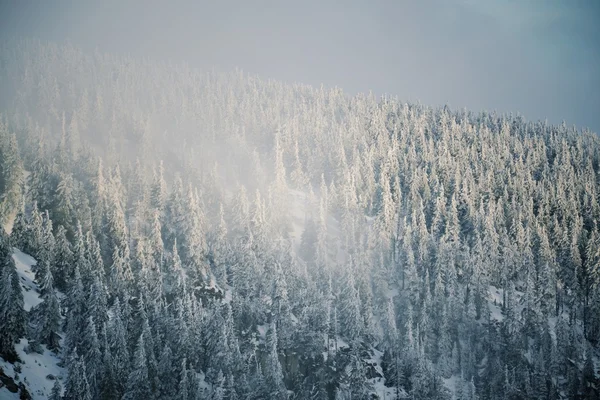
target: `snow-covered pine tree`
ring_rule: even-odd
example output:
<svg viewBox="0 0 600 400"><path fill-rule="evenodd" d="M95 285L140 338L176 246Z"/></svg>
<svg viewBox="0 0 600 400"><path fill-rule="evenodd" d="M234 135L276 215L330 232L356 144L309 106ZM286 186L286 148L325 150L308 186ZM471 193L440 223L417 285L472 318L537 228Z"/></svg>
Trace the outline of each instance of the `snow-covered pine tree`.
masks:
<svg viewBox="0 0 600 400"><path fill-rule="evenodd" d="M0 229L0 355L10 361L15 361L17 357L14 346L20 337L24 336L25 332L25 316L23 295L20 287L19 278L9 245L9 239L3 229Z"/></svg>
<svg viewBox="0 0 600 400"><path fill-rule="evenodd" d="M77 355L77 350L75 347L69 356L68 365L68 376L65 385L65 391L63 397L64 400L91 400L93 399L89 384L87 380L87 375L85 362L82 357Z"/></svg>
<svg viewBox="0 0 600 400"><path fill-rule="evenodd" d="M153 398L149 383L148 369L145 348L144 336L141 333L136 345L130 372L128 377L125 391L121 399L124 400L148 400Z"/></svg>

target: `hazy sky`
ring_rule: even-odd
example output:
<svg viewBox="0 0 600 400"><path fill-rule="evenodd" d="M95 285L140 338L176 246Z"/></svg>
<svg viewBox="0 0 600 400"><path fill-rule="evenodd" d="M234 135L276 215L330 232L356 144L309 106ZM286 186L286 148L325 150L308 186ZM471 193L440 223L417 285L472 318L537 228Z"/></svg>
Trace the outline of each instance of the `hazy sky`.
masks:
<svg viewBox="0 0 600 400"><path fill-rule="evenodd" d="M547 118L552 123L563 121L600 132L600 0L501 0L293 1L152 1L62 1L0 0L0 35L36 37L61 42L68 40L79 47L160 59L183 60L194 66L228 69L236 66L264 77L316 85L339 86L349 93L372 90L377 94L389 93L405 100L431 105L449 104L453 108L485 109L520 113L530 120Z"/></svg>

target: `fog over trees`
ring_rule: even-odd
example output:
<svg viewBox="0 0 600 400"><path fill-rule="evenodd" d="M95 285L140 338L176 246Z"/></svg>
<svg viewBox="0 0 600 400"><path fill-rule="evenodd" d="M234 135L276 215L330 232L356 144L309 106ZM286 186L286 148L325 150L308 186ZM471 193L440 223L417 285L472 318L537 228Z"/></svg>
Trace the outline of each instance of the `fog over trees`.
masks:
<svg viewBox="0 0 600 400"><path fill-rule="evenodd" d="M0 231L0 398L30 394L33 398L70 399L223 399L594 399L600 396L600 137L593 132L508 115L407 104L393 97L349 96L343 90L266 80L240 71L201 71L185 65L81 51L75 47L34 40L0 41L0 217L5 228ZM55 360L56 377L41 372L34 383L30 360Z"/></svg>

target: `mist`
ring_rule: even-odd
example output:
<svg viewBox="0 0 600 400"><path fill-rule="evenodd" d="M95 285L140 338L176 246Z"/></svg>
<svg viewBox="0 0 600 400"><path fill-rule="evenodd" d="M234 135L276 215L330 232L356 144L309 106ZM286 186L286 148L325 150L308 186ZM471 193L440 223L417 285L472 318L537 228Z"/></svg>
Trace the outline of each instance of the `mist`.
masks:
<svg viewBox="0 0 600 400"><path fill-rule="evenodd" d="M63 42L67 40L81 48L155 59L182 62L205 69L230 70L236 67L264 78L341 88L349 94L372 91L377 95L388 94L404 100L433 106L448 105L452 108L519 113L529 120L545 120L600 131L600 24L600 4L594 0L560 1L431 0L421 1L330 2L228 1L218 2L176 1L118 2L59 1L47 2L26 0L15 3L4 0L0 6L0 33L1 37L24 36Z"/></svg>

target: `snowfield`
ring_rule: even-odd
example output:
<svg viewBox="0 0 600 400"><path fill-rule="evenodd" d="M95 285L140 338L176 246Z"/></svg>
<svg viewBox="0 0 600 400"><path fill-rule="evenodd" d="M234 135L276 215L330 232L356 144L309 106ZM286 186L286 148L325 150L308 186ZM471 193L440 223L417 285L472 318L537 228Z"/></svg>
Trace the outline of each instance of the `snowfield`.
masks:
<svg viewBox="0 0 600 400"><path fill-rule="evenodd" d="M49 396L56 379L61 380L61 384L64 388L63 382L66 375L66 370L59 366L61 359L54 353L47 350L45 345L41 345L44 354L28 353L24 351L28 344L28 339L22 338L15 347L21 361L14 365L0 359L0 366L6 375L13 378L17 384L23 381L33 399L45 399ZM31 268L37 262L33 258L17 249L13 249L13 256L19 276L24 299L24 308L28 312L35 306L42 302L38 286L34 281L35 276ZM0 390L0 400L9 399L19 399L19 394L10 392L3 386ZM20 368L21 372L16 373L15 368Z"/></svg>

